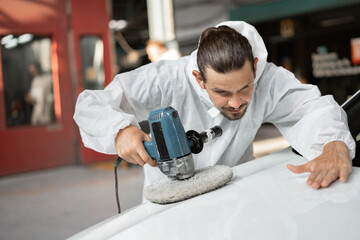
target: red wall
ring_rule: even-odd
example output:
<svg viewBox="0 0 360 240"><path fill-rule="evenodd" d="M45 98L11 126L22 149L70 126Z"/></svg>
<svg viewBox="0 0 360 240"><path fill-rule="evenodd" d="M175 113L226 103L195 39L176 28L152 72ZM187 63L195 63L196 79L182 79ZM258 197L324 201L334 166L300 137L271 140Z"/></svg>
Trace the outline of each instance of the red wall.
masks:
<svg viewBox="0 0 360 240"><path fill-rule="evenodd" d="M83 82L83 78L81 69L80 42L80 38L84 35L97 35L104 41L104 59L105 81L105 85L109 84L113 79L112 68L113 59L112 52L112 39L109 32L108 25L110 18L107 7L107 0L88 0L86 3L86 7L84 7L83 1L71 1L71 5L72 13L71 18L73 34L74 49L76 62L77 82L76 91L77 95L84 90L82 82ZM85 148L80 140L80 156L81 162L86 163L95 162L112 159L116 159L115 157L98 153L92 150ZM80 139L79 133L78 134L78 138Z"/></svg>
<svg viewBox="0 0 360 240"><path fill-rule="evenodd" d="M52 65L55 105L56 123L46 126L30 126L6 127L4 95L1 62L0 57L0 175L8 174L76 163L78 161L87 162L105 160L105 155L100 155L87 149L89 157L83 156L84 150L78 133L78 129L73 120L74 104L78 94L82 89L81 62L79 44L80 37L84 34L92 34L100 36L104 43L104 62L106 83L110 82L112 77L111 70L111 51L112 47L108 27L109 17L106 0L89 0L85 1L75 0L71 1L49 0L2 0L0 4L0 35L29 33L50 36L52 41Z"/></svg>

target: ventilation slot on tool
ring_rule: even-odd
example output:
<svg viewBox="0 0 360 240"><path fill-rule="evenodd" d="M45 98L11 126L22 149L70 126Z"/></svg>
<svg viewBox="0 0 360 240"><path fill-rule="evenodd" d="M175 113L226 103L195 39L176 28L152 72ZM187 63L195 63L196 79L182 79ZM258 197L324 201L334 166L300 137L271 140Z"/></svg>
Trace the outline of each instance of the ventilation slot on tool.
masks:
<svg viewBox="0 0 360 240"><path fill-rule="evenodd" d="M156 113L152 115L151 115L149 120L154 121L160 120L162 116L162 112L157 112L159 113Z"/></svg>

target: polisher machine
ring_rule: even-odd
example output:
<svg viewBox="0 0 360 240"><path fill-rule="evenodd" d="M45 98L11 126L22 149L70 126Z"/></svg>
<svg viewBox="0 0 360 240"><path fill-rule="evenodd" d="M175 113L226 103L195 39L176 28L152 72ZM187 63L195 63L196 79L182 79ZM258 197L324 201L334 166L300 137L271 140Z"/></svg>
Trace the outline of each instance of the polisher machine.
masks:
<svg viewBox="0 0 360 240"><path fill-rule="evenodd" d="M158 166L162 172L168 177L180 180L186 179L192 177L194 173L194 161L192 155L192 153L196 154L201 152L205 143L210 141L222 135L222 130L218 125L208 130L199 133L193 130L186 131L186 134L177 111L171 107L167 107L162 109L156 110L151 112L148 118L152 141L144 142L144 146L149 154L158 164Z"/></svg>
<svg viewBox="0 0 360 240"><path fill-rule="evenodd" d="M222 130L218 125L212 128L199 133L193 130L185 131L177 111L172 106L150 112L148 119L150 131L152 139L151 141L144 142L144 146L151 157L156 161L161 172L173 180L184 180L192 177L195 172L194 162L192 153L196 154L201 152L205 143L209 142L222 135ZM116 192L119 214L120 212L120 206L118 197L117 182L117 173L116 169L120 163L122 159L118 158L114 165L115 169Z"/></svg>

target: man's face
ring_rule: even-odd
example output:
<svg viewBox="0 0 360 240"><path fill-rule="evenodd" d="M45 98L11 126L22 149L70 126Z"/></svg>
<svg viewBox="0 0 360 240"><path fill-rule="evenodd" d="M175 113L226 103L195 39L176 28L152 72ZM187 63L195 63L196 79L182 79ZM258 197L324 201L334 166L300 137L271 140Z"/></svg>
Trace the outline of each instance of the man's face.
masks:
<svg viewBox="0 0 360 240"><path fill-rule="evenodd" d="M215 72L213 69L207 68L205 73L206 83L203 82L198 71L193 71L193 74L196 78L201 88L205 89L208 93L211 99L214 104L224 116L230 120L238 120L244 115L251 99L254 88L254 83L255 75L252 69L250 61L246 61L242 68L225 74ZM256 67L257 59L254 62L256 72Z"/></svg>

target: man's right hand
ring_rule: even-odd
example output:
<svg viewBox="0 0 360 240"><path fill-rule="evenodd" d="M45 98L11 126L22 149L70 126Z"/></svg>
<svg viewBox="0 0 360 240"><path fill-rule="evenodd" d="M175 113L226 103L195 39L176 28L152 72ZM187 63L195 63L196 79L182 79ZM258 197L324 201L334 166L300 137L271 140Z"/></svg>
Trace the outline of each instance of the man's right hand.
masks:
<svg viewBox="0 0 360 240"><path fill-rule="evenodd" d="M147 163L154 168L157 164L150 156L146 150L143 143L145 141L151 141L151 137L138 128L130 124L129 126L119 131L115 138L115 145L118 155L123 159L131 163L136 164L143 166Z"/></svg>

